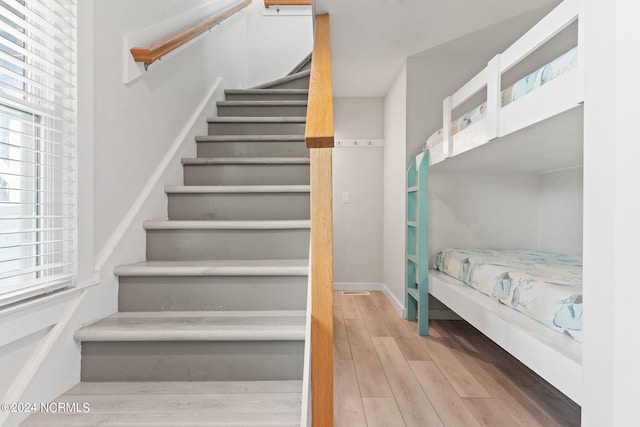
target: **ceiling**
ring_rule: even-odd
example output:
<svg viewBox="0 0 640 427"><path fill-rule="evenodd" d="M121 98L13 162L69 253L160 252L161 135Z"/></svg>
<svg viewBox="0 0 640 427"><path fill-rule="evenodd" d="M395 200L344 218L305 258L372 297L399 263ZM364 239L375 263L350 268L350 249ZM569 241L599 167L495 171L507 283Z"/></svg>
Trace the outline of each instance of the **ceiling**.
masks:
<svg viewBox="0 0 640 427"><path fill-rule="evenodd" d="M332 0L313 0L316 14L330 13L331 19L331 34L334 95L342 97L384 96L405 60L413 56L483 54L497 53L525 31L558 4L558 0Z"/></svg>

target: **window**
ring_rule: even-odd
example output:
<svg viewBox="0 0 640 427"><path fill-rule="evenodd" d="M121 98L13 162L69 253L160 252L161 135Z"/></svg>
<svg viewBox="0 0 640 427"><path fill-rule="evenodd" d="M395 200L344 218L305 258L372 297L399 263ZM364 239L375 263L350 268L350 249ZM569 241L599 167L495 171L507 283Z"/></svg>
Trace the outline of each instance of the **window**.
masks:
<svg viewBox="0 0 640 427"><path fill-rule="evenodd" d="M0 0L0 307L73 285L76 269L75 230L76 226L75 197L76 79L75 75L76 49L76 0Z"/></svg>

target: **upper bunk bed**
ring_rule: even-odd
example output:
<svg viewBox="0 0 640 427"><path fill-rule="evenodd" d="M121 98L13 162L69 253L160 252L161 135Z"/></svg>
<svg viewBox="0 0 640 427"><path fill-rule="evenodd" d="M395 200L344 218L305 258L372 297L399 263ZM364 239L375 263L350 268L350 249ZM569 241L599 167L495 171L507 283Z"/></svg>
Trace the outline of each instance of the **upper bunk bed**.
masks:
<svg viewBox="0 0 640 427"><path fill-rule="evenodd" d="M580 0L565 0L501 54L494 56L485 67L458 90L443 101L443 127L428 138L425 148L429 150L429 164L434 171L493 170L501 172L551 170L582 164L583 111L583 74L581 33L579 24ZM553 57L543 55L545 51L552 52ZM480 98L486 101L474 104ZM455 113L462 108L462 114ZM562 49L558 55L558 46ZM474 108L469 108L470 101Z"/></svg>
<svg viewBox="0 0 640 427"><path fill-rule="evenodd" d="M503 52L490 60L487 66L443 102L443 128L429 137L425 151L417 155L408 171L408 200L424 200L428 181L423 175L439 172L471 172L510 173L554 171L583 165L583 73L580 19L581 0L565 0ZM420 240L427 240L426 231L428 227L416 218L426 217L427 203L408 203L408 266L407 285L409 317L418 318L418 330L426 335L428 328L426 312L428 292L532 369L577 403L581 401L582 346L579 341L515 310L511 305L478 291L468 284L434 267L435 259L426 260L427 244L417 245ZM467 112L454 121L456 109ZM476 102L485 95L485 102Z"/></svg>

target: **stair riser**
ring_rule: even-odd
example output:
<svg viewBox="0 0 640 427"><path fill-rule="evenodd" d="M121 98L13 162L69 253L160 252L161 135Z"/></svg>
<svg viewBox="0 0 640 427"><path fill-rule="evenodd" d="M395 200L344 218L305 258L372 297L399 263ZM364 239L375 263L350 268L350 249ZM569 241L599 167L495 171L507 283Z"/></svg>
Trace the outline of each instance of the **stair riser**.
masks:
<svg viewBox="0 0 640 427"><path fill-rule="evenodd" d="M279 157L309 157L309 152L304 141L299 142L197 142L197 156L201 158L210 157L264 157L268 156Z"/></svg>
<svg viewBox="0 0 640 427"><path fill-rule="evenodd" d="M302 77L288 81L267 86L268 88L275 89L309 89L310 76L306 76Z"/></svg>
<svg viewBox="0 0 640 427"><path fill-rule="evenodd" d="M309 164L296 165L286 164L269 164L267 165L184 165L184 185L280 185L308 185L310 180Z"/></svg>
<svg viewBox="0 0 640 427"><path fill-rule="evenodd" d="M310 219L310 193L245 193L219 194L169 194L168 201L168 211L169 219L180 220L225 220L229 219L244 220L283 219Z"/></svg>
<svg viewBox="0 0 640 427"><path fill-rule="evenodd" d="M270 93L240 92L235 93L225 93L225 99L228 101L274 101L287 100L306 101L308 98L308 93L302 93L298 94L292 93L276 94Z"/></svg>
<svg viewBox="0 0 640 427"><path fill-rule="evenodd" d="M119 311L209 311L236 310L243 311L266 310L304 310L306 306L306 292L308 280L307 276L262 276L226 277L222 276L170 277L119 277Z"/></svg>
<svg viewBox="0 0 640 427"><path fill-rule="evenodd" d="M305 133L305 122L215 122L210 122L208 126L209 135L300 135Z"/></svg>
<svg viewBox="0 0 640 427"><path fill-rule="evenodd" d="M82 342L81 377L82 381L235 381L258 380L300 380L302 375L304 341L292 341L192 342L117 342Z"/></svg>
<svg viewBox="0 0 640 427"><path fill-rule="evenodd" d="M306 117L306 106L217 106L218 117L301 117Z"/></svg>
<svg viewBox="0 0 640 427"><path fill-rule="evenodd" d="M237 259L300 259L308 257L309 239L309 229L296 229L270 230L147 230L147 260L154 261L170 261Z"/></svg>

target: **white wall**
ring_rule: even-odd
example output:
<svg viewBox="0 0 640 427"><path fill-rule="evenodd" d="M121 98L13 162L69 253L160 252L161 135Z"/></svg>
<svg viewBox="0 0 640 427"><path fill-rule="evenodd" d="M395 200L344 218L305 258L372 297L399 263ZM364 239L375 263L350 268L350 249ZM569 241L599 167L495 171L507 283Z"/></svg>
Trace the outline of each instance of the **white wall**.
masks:
<svg viewBox="0 0 640 427"><path fill-rule="evenodd" d="M286 75L304 58L311 53L313 44L313 27L311 15L296 15L284 14L263 16L264 4L262 0L254 0L248 11L248 18L247 29L248 33L247 56L247 87L251 87Z"/></svg>
<svg viewBox="0 0 640 427"><path fill-rule="evenodd" d="M334 280L336 289L380 289L383 282L382 252L383 248L383 147L336 147L333 152ZM384 100L380 98L334 98L334 128L336 140L343 139L382 139L384 135ZM351 200L347 203L343 202L343 195L347 191Z"/></svg>
<svg viewBox="0 0 640 427"><path fill-rule="evenodd" d="M447 247L468 248L523 249L578 254L582 254L583 181L581 168L538 174L532 173L518 174L446 173L431 172L429 186L429 216L430 256Z"/></svg>
<svg viewBox="0 0 640 427"><path fill-rule="evenodd" d="M407 67L405 63L391 85L384 101L384 133L385 137L384 156L384 214L383 221L384 247L383 252L384 284L390 293L386 296L395 302L396 309L406 310L405 277L406 232L405 228L406 212L406 185L405 181L407 124Z"/></svg>
<svg viewBox="0 0 640 427"><path fill-rule="evenodd" d="M144 76L128 85L122 83L122 41L124 36L170 19L175 15L204 6L210 0L140 0L133 2L125 0L96 0L95 5L95 51L101 53L95 57L95 163L94 167L95 231L95 249L98 254L104 249L109 238L132 204L195 108L203 99L220 76L228 87L240 87L244 82L244 75L241 71L247 69L244 48L246 29L246 15L241 14L231 18L237 22L216 27L209 36L202 38L185 50L152 66Z"/></svg>
<svg viewBox="0 0 640 427"><path fill-rule="evenodd" d="M536 249L538 241L538 176L533 174L511 174L507 175L487 174L430 173L429 180L429 247L430 255L448 247L467 248L515 249Z"/></svg>

